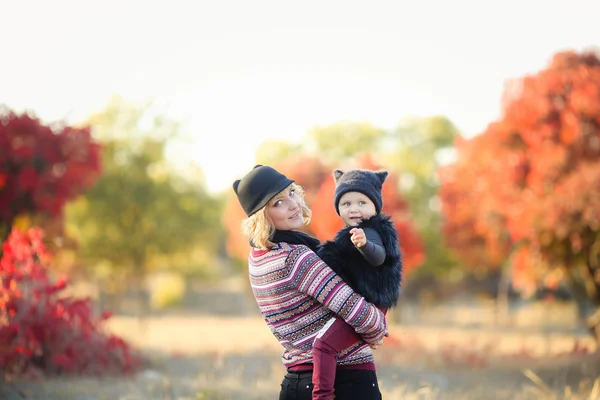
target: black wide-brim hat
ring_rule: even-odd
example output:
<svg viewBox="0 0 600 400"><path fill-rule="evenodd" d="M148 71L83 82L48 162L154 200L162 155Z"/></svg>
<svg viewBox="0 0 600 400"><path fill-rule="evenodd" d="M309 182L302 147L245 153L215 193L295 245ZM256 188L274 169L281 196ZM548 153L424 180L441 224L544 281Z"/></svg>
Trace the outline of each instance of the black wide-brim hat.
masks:
<svg viewBox="0 0 600 400"><path fill-rule="evenodd" d="M295 182L271 167L262 165L256 165L248 174L233 183L233 189L236 194L241 205L248 217L254 214L266 205L272 199L284 189Z"/></svg>

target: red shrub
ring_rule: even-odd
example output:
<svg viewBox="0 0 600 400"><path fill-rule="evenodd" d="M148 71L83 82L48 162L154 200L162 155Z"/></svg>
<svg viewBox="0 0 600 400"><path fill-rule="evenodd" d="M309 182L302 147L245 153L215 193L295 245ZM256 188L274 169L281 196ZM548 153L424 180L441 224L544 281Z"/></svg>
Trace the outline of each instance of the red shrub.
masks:
<svg viewBox="0 0 600 400"><path fill-rule="evenodd" d="M81 299L60 295L68 284L64 278L53 283L48 274L49 256L42 242L42 229L31 229L25 233L14 229L2 248L3 254L0 263L0 370L7 378L29 373L94 375L132 372L141 361L133 356L129 347L121 338L109 334L104 331L104 324L111 314L105 313L98 317L92 315L89 297Z"/></svg>

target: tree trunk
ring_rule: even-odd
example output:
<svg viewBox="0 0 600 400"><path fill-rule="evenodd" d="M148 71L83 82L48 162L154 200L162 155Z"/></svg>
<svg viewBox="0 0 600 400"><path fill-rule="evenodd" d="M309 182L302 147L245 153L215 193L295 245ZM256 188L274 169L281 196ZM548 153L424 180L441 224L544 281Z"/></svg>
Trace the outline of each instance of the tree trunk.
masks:
<svg viewBox="0 0 600 400"><path fill-rule="evenodd" d="M586 323L587 328L589 332L600 346L600 307L596 307L596 311L592 315L587 318Z"/></svg>
<svg viewBox="0 0 600 400"><path fill-rule="evenodd" d="M593 338L600 344L600 300L598 297L597 283L593 282L593 276L589 276L589 271L585 268L581 268L576 272L577 266L567 267L568 281L571 293L577 305L578 317Z"/></svg>
<svg viewBox="0 0 600 400"><path fill-rule="evenodd" d="M587 272L589 276L589 283L591 294L591 301L594 306L595 310L592 315L587 317L586 324L589 331L600 345L600 247L600 241L596 241L597 246L592 246L586 261Z"/></svg>
<svg viewBox="0 0 600 400"><path fill-rule="evenodd" d="M496 316L495 321L497 327L507 327L509 320L509 311L508 296L510 283L511 279L511 268L505 264L502 268L502 273L500 279L498 283L498 291L495 304L496 306Z"/></svg>
<svg viewBox="0 0 600 400"><path fill-rule="evenodd" d="M134 294L137 305L137 317L138 323L142 331L145 332L147 325L147 318L149 314L149 302L146 293L145 276L146 258L144 254L139 254L134 257L134 267L132 279L133 281L132 287L134 288Z"/></svg>

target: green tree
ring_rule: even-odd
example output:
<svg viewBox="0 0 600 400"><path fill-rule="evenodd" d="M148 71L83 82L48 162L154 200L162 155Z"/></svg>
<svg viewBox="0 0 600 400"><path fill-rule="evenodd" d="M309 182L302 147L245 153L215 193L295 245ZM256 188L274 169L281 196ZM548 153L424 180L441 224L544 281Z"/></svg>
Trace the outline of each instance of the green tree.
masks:
<svg viewBox="0 0 600 400"><path fill-rule="evenodd" d="M113 277L133 278L133 282L140 283L148 271L158 263L173 263L183 255L189 260L198 249L204 249L206 254L214 254L221 232L219 217L221 213L221 204L207 194L200 180L185 179L171 169L164 155L166 146L177 134L178 124L165 118L149 118L149 107L137 108L117 100L112 102L105 110L90 118L94 134L104 139L103 173L94 186L69 208L67 214L70 228L80 243L80 257L88 264L94 267L91 272L96 274L109 273Z"/></svg>
<svg viewBox="0 0 600 400"><path fill-rule="evenodd" d="M302 151L302 145L281 140L264 140L259 146L256 151L255 161L259 164L272 165L282 160L297 157Z"/></svg>
<svg viewBox="0 0 600 400"><path fill-rule="evenodd" d="M372 152L376 149L379 142L384 136L385 131L366 122L356 122L344 121L325 126L319 126L315 127L309 131L307 137L308 141L307 145L309 151L317 151L320 157L328 163L333 162L340 162L358 155Z"/></svg>
<svg viewBox="0 0 600 400"><path fill-rule="evenodd" d="M437 274L450 271L456 264L455 260L451 253L444 245L444 239L441 233L442 223L438 193L440 183L437 172L441 165L451 160L454 140L458 134L458 130L449 119L443 116L433 116L425 118L404 118L393 131L389 132L381 142L384 163L400 173L400 186L404 199L408 202L410 212L422 236L427 256L424 263L417 273L422 274Z"/></svg>

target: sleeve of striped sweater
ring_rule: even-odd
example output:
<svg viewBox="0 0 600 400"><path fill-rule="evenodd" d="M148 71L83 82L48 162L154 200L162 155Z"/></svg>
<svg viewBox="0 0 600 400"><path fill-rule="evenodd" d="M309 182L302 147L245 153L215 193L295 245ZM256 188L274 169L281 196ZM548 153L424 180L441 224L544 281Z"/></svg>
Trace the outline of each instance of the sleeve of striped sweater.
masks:
<svg viewBox="0 0 600 400"><path fill-rule="evenodd" d="M342 318L368 343L378 343L387 333L387 329L384 314L376 307L359 295L348 285L307 246L297 246L288 256L287 261L290 273L291 282L296 286L299 291L314 298Z"/></svg>

